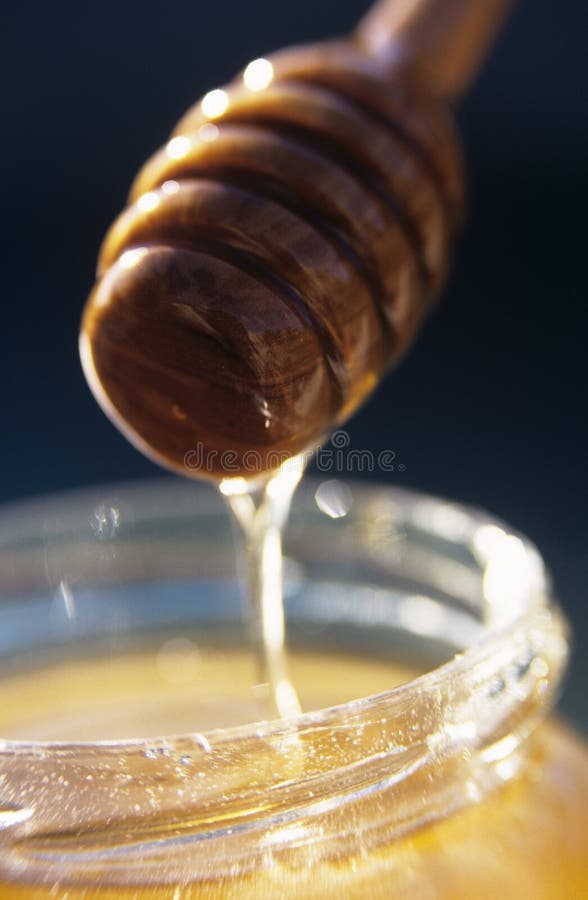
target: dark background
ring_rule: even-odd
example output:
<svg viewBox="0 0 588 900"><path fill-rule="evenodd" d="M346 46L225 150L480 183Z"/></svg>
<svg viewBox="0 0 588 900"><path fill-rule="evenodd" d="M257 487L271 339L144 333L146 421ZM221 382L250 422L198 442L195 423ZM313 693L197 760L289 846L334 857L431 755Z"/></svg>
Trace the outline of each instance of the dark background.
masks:
<svg viewBox="0 0 588 900"><path fill-rule="evenodd" d="M449 290L412 355L348 426L353 448L394 449L407 469L389 479L488 508L530 535L545 553L576 634L576 655L563 707L587 728L588 649L585 439L588 313L586 307L586 188L588 179L587 52L588 8L583 0L523 0L460 115L470 168L471 210ZM278 47L348 30L368 5L360 0L300 0L296 3L178 0L171 4L104 0L100 3L11 4L4 16L0 61L2 86L2 309L0 334L2 423L0 501L92 483L159 474L108 424L85 386L77 358L77 331L81 308L91 284L99 241L123 202L132 177L147 155L163 142L180 114L204 91L226 81L248 60Z"/></svg>

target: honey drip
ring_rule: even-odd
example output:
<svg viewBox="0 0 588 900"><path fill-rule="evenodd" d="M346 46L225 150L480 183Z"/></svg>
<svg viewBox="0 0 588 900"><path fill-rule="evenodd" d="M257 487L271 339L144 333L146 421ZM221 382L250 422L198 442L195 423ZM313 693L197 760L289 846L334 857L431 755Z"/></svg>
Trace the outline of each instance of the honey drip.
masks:
<svg viewBox="0 0 588 900"><path fill-rule="evenodd" d="M239 479L227 479L220 483L219 489L227 501L234 522L240 535L251 642L257 658L259 674L258 696L269 716L290 719L300 714L301 708L294 685L289 677L285 643L286 629L283 590L282 531L286 523L292 498L303 473L304 457L297 457L289 461L269 479L258 485Z"/></svg>

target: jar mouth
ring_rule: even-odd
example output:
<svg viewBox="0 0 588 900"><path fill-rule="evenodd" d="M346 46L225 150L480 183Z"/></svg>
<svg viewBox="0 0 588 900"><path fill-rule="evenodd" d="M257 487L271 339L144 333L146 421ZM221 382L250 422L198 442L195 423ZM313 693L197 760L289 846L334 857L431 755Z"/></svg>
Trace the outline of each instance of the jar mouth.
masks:
<svg viewBox="0 0 588 900"><path fill-rule="evenodd" d="M322 634L345 627L354 636L394 634L423 647L437 643L455 651L451 658L405 684L362 698L306 712L289 721L266 721L161 738L87 741L0 741L0 838L10 846L5 867L19 867L37 879L97 877L108 883L140 883L152 865L163 880L171 880L180 868L192 878L217 877L229 864L260 865L269 855L331 855L393 839L427 821L471 803L518 773L528 737L554 704L567 658L566 624L553 599L549 579L537 550L523 537L489 515L446 501L398 489L330 482L305 484L296 501L286 548L299 588L290 592L288 615L294 631L321 624ZM228 531L221 504L210 489L167 482L115 487L10 507L0 519L0 555L5 573L0 625L9 637L18 631L18 610L42 601L43 588L66 606L69 590L81 610L106 601L123 583L137 588L126 600L133 612L124 625L113 618L112 630L136 627L145 610L136 599L150 585L169 583L170 573L185 579L199 539L207 566L219 574L228 561L210 553L210 535ZM141 627L157 628L165 617L186 615L185 597L172 594L164 615L152 609ZM61 635L77 642L105 624L88 613L86 628ZM215 612L226 617L236 613L216 603Z"/></svg>

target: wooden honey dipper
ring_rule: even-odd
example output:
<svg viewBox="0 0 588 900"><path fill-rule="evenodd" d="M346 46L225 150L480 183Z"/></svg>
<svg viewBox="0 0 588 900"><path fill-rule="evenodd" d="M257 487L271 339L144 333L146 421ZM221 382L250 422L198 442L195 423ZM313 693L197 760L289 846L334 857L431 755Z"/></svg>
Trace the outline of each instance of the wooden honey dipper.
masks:
<svg viewBox="0 0 588 900"><path fill-rule="evenodd" d="M317 442L351 414L407 349L444 282L454 236L463 209L463 184L459 148L449 109L464 89L510 2L505 0L381 0L348 39L289 49L251 63L240 77L223 90L212 91L183 117L169 143L146 164L134 182L130 205L108 231L100 256L97 281L82 320L81 353L86 378L103 409L134 444L159 462L182 473L216 479L268 471Z"/></svg>

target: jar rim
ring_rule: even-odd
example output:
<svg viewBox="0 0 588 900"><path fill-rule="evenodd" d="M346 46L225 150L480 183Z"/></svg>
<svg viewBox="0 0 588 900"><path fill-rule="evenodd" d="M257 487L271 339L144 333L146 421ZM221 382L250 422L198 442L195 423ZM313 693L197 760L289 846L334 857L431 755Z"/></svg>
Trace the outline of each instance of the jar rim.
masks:
<svg viewBox="0 0 588 900"><path fill-rule="evenodd" d="M91 846L92 818L84 792L69 808L68 828L87 838L70 858L64 854L59 815L40 816L37 808L25 822L23 787L47 798L46 780L60 771L62 781L78 784L81 772L141 772L142 799L132 790L117 793L110 783L101 800L103 820L140 818L150 809L143 804L147 787L165 783L169 814L185 804L168 800L174 790L193 791L194 804L201 803L197 786L181 770L180 760L189 758L210 789L189 857L195 872L210 866L210 809L224 810L213 836L225 859L269 851L266 843L260 851L260 834L284 834L270 849L308 846L318 821L322 822L321 852L332 853L342 844L342 811L352 809L358 841L389 839L447 809L462 806L514 776L522 763L524 743L554 704L567 657L566 623L552 596L550 581L538 552L529 541L487 513L403 489L349 484L354 500L354 513L371 521L388 514L450 546L467 547L481 572L481 592L473 604L483 626L479 639L445 663L400 686L363 698L305 713L289 721L272 720L155 740L136 739L92 742L0 741L0 770L4 775L1 799L14 810L14 829L28 829L27 844L38 856L32 869L39 878L61 866L78 875L89 859L105 867L107 857ZM49 508L65 510L64 531L109 490L102 489L10 507L0 513L0 550L16 536L34 531ZM146 485L115 486L116 495L134 506L135 523L163 508L192 511L197 496L200 516L215 503L214 494L205 488L188 489L167 480ZM130 877L148 847L162 851L161 836L153 833L142 847L118 847ZM386 821L373 821L372 796L391 792L395 798ZM317 482L307 481L296 501L298 508L316 515ZM184 843L173 838L169 846L171 872L186 860ZM252 819L248 812L264 796L264 812ZM35 830L55 836L35 844ZM142 772L146 755L150 758L149 775ZM235 770L236 759L242 767L239 778ZM123 876L115 865L112 878ZM204 856L194 850L205 843Z"/></svg>
<svg viewBox="0 0 588 900"><path fill-rule="evenodd" d="M539 552L529 539L507 525L500 519L484 511L432 495L403 488L345 481L362 503L373 501L380 509L392 499L396 511L401 510L420 523L429 518L429 528L442 538L471 544L488 580L490 574L494 583L485 589L486 608L482 611L487 621L478 640L450 659L402 684L370 696L303 713L296 717L296 723L312 724L319 714L351 709L356 704L366 705L372 699L378 702L384 697L404 698L414 690L421 690L428 682L450 679L474 664L476 660L495 650L521 629L531 629L542 620L558 630L562 648L562 667L567 659L567 623L553 596L551 580ZM0 509L0 553L7 536L30 525L33 531L49 509L69 509L75 515L79 509L95 505L94 498L113 492L119 497L132 497L135 505L134 517L151 516L154 504L160 509L162 498L175 509L179 499L187 500L184 485L168 478L159 478L148 481L120 483L93 488L85 488L3 505ZM3 747L38 746L46 747L135 746L145 743L145 739L123 739L100 741L5 741L0 737ZM201 512L204 505L213 510L219 501L207 484L196 484L188 500L192 508L196 498ZM259 722L212 729L211 734L237 738L259 731ZM308 477L299 490L296 505L313 503L321 481ZM273 718L263 725L272 731L293 725ZM499 593L500 588L509 590L505 603ZM513 563L516 567L516 581L513 585Z"/></svg>

